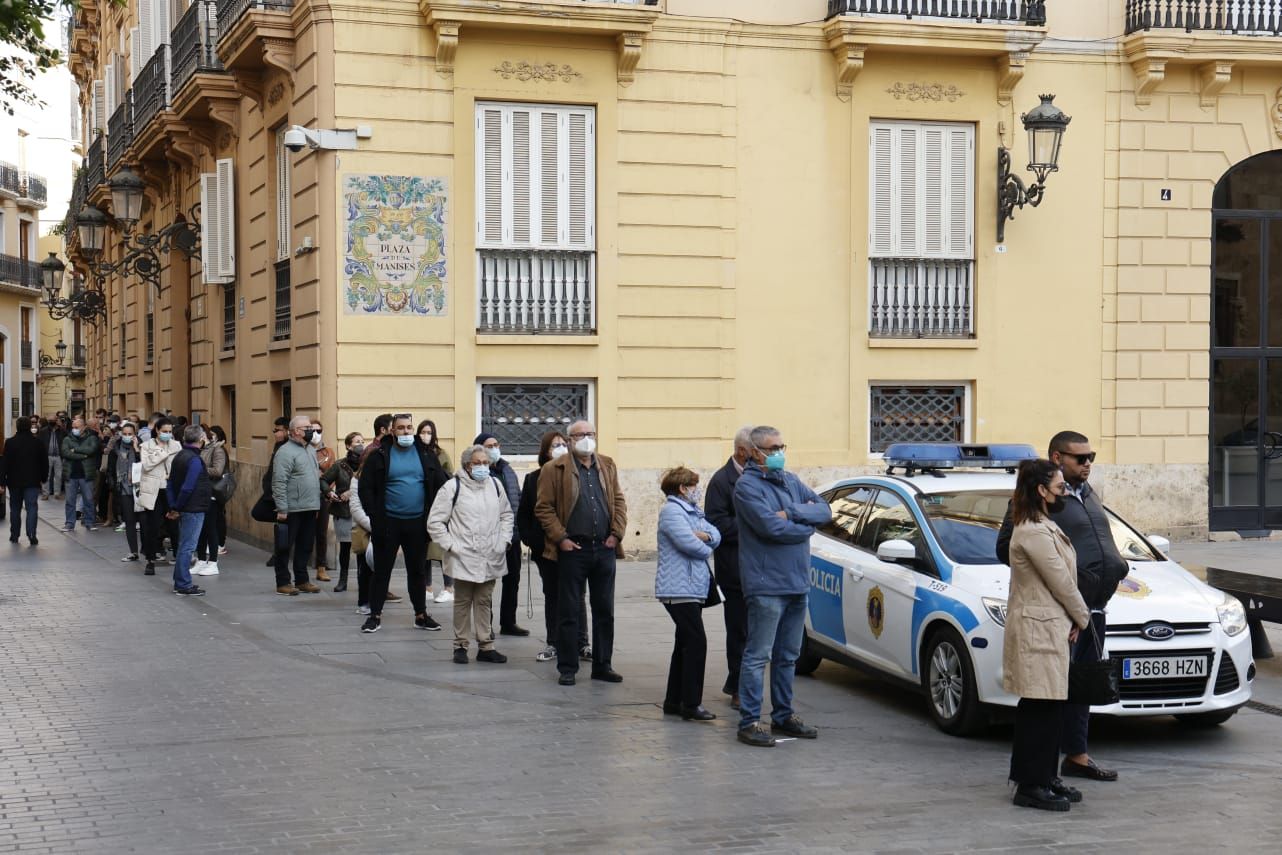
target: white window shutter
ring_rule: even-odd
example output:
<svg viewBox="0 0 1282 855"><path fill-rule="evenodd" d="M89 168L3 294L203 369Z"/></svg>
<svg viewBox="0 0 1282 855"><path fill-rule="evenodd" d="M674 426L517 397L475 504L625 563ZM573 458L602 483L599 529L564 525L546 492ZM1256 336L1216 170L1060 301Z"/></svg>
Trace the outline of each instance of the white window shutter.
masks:
<svg viewBox="0 0 1282 855"><path fill-rule="evenodd" d="M129 75L128 80L131 85L135 82L147 60L145 44L142 38L138 27L129 29Z"/></svg>
<svg viewBox="0 0 1282 855"><path fill-rule="evenodd" d="M93 113L91 119L93 126L90 135L91 139L95 132L104 131L107 123L106 110L107 98L106 94L107 90L105 80L93 80L92 97Z"/></svg>
<svg viewBox="0 0 1282 855"><path fill-rule="evenodd" d="M154 0L138 0L138 13L137 28L138 36L133 46L143 57L140 61L140 68L154 51L156 26L155 17L155 5Z"/></svg>
<svg viewBox="0 0 1282 855"><path fill-rule="evenodd" d="M922 179L919 166L921 146L921 135L919 127L899 126L895 131L898 151L895 165L896 173L895 181L898 231L896 246L896 255L902 257L918 257L921 251L919 226L920 218L919 208Z"/></svg>
<svg viewBox="0 0 1282 855"><path fill-rule="evenodd" d="M948 166L949 204L948 253L955 258L973 258L974 250L974 126L952 128L948 135L950 151Z"/></svg>
<svg viewBox="0 0 1282 855"><path fill-rule="evenodd" d="M538 186L538 201L540 228L536 236L537 245L549 248L556 247L560 242L561 228L560 213L563 207L560 203L560 185L566 171L562 156L560 115L549 110L538 113L540 140L538 157L540 161L540 182Z"/></svg>
<svg viewBox="0 0 1282 855"><path fill-rule="evenodd" d="M162 45L170 45L172 23L170 5L169 0L152 0L154 4L153 27L154 31L153 40L154 51L159 51ZM149 0L140 0L140 6L146 4Z"/></svg>
<svg viewBox="0 0 1282 855"><path fill-rule="evenodd" d="M511 198L511 243L528 247L531 241L534 216L532 205L534 198L534 182L538 173L538 161L530 156L536 149L533 144L532 129L532 113L528 110L515 109L511 114L512 161Z"/></svg>
<svg viewBox="0 0 1282 855"><path fill-rule="evenodd" d="M888 122L874 123L870 129L870 225L869 252L872 257L973 259L974 202L974 126L936 123L913 124Z"/></svg>
<svg viewBox="0 0 1282 855"><path fill-rule="evenodd" d="M893 256L895 252L894 194L894 178L893 165L895 142L892 129L883 125L870 128L870 173L869 184L870 190L869 215L870 225L869 254L875 257Z"/></svg>
<svg viewBox="0 0 1282 855"><path fill-rule="evenodd" d="M291 216L291 194L289 153L283 144L286 127L282 126L276 133L276 219L277 261L286 260L290 257L292 221Z"/></svg>
<svg viewBox="0 0 1282 855"><path fill-rule="evenodd" d="M234 163L232 159L218 159L216 163L217 205L219 212L219 254L216 260L216 272L224 282L234 281L236 272L235 255L235 220Z"/></svg>
<svg viewBox="0 0 1282 855"><path fill-rule="evenodd" d="M105 72L105 88L106 96L105 105L103 109L104 115L104 120L101 127L105 135L107 127L107 119L114 110L116 105L116 95L115 66L114 60L107 65Z"/></svg>
<svg viewBox="0 0 1282 855"><path fill-rule="evenodd" d="M921 193L918 229L922 257L938 258L945 255L946 243L948 233L947 214L949 210L947 196L949 187L945 177L945 146L946 130L939 126L926 125L920 129L921 152Z"/></svg>
<svg viewBox="0 0 1282 855"><path fill-rule="evenodd" d="M218 242L221 235L217 186L217 176L212 173L202 173L200 177L201 197L201 248L202 278L205 283L212 284L221 282L216 270L220 249Z"/></svg>
<svg viewBox="0 0 1282 855"><path fill-rule="evenodd" d="M504 119L503 110L493 106L478 107L477 128L477 238L478 244L497 246L503 243L503 194L504 176L502 167L503 155L502 143Z"/></svg>
<svg viewBox="0 0 1282 855"><path fill-rule="evenodd" d="M566 212L568 223L567 244L573 248L584 249L594 249L594 186L595 174L594 151L594 115L591 111L573 110L567 114L568 136L567 140L568 156L568 201Z"/></svg>

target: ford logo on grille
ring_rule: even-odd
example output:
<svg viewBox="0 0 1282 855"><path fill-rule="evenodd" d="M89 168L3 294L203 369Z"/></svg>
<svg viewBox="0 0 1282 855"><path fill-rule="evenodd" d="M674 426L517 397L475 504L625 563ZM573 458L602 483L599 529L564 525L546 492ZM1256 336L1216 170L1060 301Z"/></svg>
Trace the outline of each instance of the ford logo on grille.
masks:
<svg viewBox="0 0 1282 855"><path fill-rule="evenodd" d="M1164 641L1170 639L1175 635L1176 631L1174 627L1168 623L1159 621L1153 621L1144 625L1141 630L1141 634L1144 638L1155 641Z"/></svg>

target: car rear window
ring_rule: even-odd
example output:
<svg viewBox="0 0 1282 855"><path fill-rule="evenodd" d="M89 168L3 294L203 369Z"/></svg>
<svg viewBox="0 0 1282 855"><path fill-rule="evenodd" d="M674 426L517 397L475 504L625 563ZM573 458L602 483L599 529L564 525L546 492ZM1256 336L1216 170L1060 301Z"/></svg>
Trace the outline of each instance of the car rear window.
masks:
<svg viewBox="0 0 1282 855"><path fill-rule="evenodd" d="M999 564L996 554L996 540L1010 497L1009 491L994 491L970 491L951 493L938 493L919 497L919 502L941 546L952 561L961 564Z"/></svg>

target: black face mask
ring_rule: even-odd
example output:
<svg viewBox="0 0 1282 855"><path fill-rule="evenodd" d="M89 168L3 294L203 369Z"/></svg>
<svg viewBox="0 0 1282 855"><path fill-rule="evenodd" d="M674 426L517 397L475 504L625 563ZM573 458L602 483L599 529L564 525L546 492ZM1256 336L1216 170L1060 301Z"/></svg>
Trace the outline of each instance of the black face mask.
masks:
<svg viewBox="0 0 1282 855"><path fill-rule="evenodd" d="M1053 502L1047 502L1047 508L1049 513L1054 514L1061 512L1065 505L1065 499L1061 496L1056 496Z"/></svg>
<svg viewBox="0 0 1282 855"><path fill-rule="evenodd" d="M348 452L346 459L349 464L354 467L359 465L362 455L364 449L354 448Z"/></svg>
<svg viewBox="0 0 1282 855"><path fill-rule="evenodd" d="M304 431L304 439L305 443L310 444L313 438L315 431L309 428Z"/></svg>

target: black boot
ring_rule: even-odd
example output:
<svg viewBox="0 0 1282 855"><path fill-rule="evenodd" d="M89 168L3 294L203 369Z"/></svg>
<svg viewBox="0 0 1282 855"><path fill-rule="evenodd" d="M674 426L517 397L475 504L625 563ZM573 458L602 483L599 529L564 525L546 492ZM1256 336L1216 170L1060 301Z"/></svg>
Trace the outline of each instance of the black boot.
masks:
<svg viewBox="0 0 1282 855"><path fill-rule="evenodd" d="M348 568L344 567L340 569L339 579L332 592L339 593L347 591Z"/></svg>

